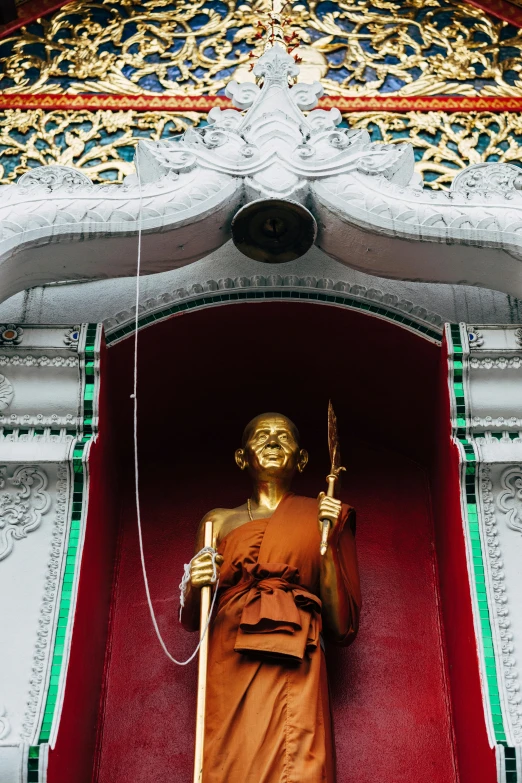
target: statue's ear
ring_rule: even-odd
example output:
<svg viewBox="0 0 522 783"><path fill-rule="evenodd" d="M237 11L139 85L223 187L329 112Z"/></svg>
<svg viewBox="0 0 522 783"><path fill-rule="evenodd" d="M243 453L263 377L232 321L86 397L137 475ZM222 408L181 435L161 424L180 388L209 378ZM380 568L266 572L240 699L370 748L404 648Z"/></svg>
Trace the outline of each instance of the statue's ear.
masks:
<svg viewBox="0 0 522 783"><path fill-rule="evenodd" d="M307 451L301 448L299 456L299 461L297 467L298 471L301 473L303 472L308 462L309 456Z"/></svg>
<svg viewBox="0 0 522 783"><path fill-rule="evenodd" d="M235 459L236 463L241 470L244 470L247 466L247 462L245 454L244 449L241 448L236 450L235 455Z"/></svg>

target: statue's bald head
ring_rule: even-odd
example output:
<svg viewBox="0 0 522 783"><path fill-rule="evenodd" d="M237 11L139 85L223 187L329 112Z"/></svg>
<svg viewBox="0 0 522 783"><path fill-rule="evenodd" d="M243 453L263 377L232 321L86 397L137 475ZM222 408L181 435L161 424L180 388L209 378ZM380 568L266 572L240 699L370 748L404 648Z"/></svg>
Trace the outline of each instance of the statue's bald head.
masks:
<svg viewBox="0 0 522 783"><path fill-rule="evenodd" d="M259 415L250 420L244 429L242 439L242 445L244 447L253 431L263 422L268 421L272 422L275 420L283 420L291 430L297 444L300 444L300 435L296 426L288 417L276 412L267 412Z"/></svg>

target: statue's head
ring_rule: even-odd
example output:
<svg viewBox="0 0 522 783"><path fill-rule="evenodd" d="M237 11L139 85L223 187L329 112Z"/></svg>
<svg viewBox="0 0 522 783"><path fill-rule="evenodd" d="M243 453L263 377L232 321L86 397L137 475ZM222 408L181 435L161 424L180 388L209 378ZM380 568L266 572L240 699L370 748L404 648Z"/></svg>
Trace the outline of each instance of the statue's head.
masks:
<svg viewBox="0 0 522 783"><path fill-rule="evenodd" d="M287 417L279 413L269 412L257 416L248 423L243 431L242 447L236 451L235 456L236 462L242 470L247 469L252 476L258 480L283 479L291 479L296 471L302 472L308 461L308 453L299 446L299 433L294 423Z"/></svg>

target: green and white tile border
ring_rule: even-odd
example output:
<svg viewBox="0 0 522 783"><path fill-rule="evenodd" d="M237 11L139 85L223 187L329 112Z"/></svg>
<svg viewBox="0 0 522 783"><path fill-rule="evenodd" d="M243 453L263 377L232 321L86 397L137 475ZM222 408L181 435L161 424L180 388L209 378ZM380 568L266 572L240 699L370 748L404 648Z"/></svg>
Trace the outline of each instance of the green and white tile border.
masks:
<svg viewBox="0 0 522 783"><path fill-rule="evenodd" d="M10 783L45 783L49 747L53 747L57 735L65 687L85 527L89 483L88 468L89 449L98 426L99 361L102 325L85 325L64 327L23 326L22 338L14 344L2 344L0 335L0 362L2 373L0 380L0 472L4 464L7 483L21 469L28 470L39 480L42 488L39 496L34 491L27 499L25 534L0 561L0 587L16 571L23 572L31 587L26 596L14 595L11 600L11 628L20 628L18 676L18 684L26 677L27 691L19 686L2 707L9 725L0 736L0 780ZM9 394L2 399L2 384L7 384ZM38 608L37 585L43 587ZM25 619L16 622L16 613Z"/></svg>
<svg viewBox="0 0 522 783"><path fill-rule="evenodd" d="M522 535L508 529L509 517L522 512L522 499L514 493L506 499L505 475L513 475L514 467L522 463L522 334L518 327L469 325L462 323L446 325L453 436L461 454L461 502L486 720L491 745L497 748L498 780L502 783L522 783L521 751L522 737L522 712L519 684L522 614L519 608L522 583L522 569L513 564L513 550L522 549Z"/></svg>
<svg viewBox="0 0 522 783"><path fill-rule="evenodd" d="M102 331L96 324L83 326L80 331L78 352L80 379L80 415L81 429L71 443L68 470L69 515L66 536L65 558L62 563L62 574L59 596L58 612L53 643L53 651L43 714L37 744L50 743L52 747L55 742L63 698L71 637L85 527L88 492L88 474L87 461L90 443L97 428L97 401L99 382L99 349Z"/></svg>
<svg viewBox="0 0 522 783"><path fill-rule="evenodd" d="M194 284L189 289L181 288L147 299L140 304L139 329L144 328L181 313L197 309L244 302L277 301L304 301L319 304L325 304L357 310L394 323L438 344L442 340L443 322L441 317L410 301L374 288L369 289L362 285L337 282L327 278L284 276L275 274L268 276L257 275L250 277L226 278L208 281L204 284ZM104 321L107 345L113 345L133 333L135 325L135 308L119 312Z"/></svg>

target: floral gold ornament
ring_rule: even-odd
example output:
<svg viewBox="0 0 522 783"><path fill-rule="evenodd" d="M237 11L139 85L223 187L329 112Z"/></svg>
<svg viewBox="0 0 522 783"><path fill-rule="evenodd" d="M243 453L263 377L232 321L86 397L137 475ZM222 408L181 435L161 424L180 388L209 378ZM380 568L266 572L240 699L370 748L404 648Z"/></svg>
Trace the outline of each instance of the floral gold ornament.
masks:
<svg viewBox="0 0 522 783"><path fill-rule="evenodd" d="M518 114L510 113L495 114L491 112L477 113L459 112L450 114L443 112L428 112L383 113L354 113L343 115L350 127L369 130L372 140L393 144L402 143L406 138L413 146L416 160L415 169L423 176L424 184L435 189L447 188L457 174L471 164L492 162L520 164L520 145L522 141L522 120Z"/></svg>
<svg viewBox="0 0 522 783"><path fill-rule="evenodd" d="M135 146L140 138L156 140L174 135L199 124L205 116L195 112L179 113L87 111L74 112L37 110L28 112L9 110L0 115L0 183L5 184L18 180L22 175L34 168L51 164L76 167L88 175L93 182L122 182L125 176L134 172L132 160Z"/></svg>
<svg viewBox="0 0 522 783"><path fill-rule="evenodd" d="M57 11L0 41L1 89L4 94L39 93L85 93L193 95L215 94L223 90L228 80L248 71L251 53L258 56L263 48L258 22L271 12L270 0L178 1L173 12L171 0L143 0L138 5L121 0L74 0ZM312 0L290 4L284 13L285 37L302 43L293 52L320 72L326 93L338 96L385 95L522 95L522 31L461 0L358 0L328 4Z"/></svg>
<svg viewBox="0 0 522 783"><path fill-rule="evenodd" d="M31 111L11 110L0 114L0 184L14 182L35 166L52 164L73 166L79 169L94 182L122 182L125 176L133 172L132 155L140 137L155 140L171 137L191 127L197 127L206 122L206 114L199 112L169 112L51 111L37 110ZM509 112L438 112L351 112L343 115L344 122L351 127L367 129L373 140L394 144L408 140L414 147L417 171L423 176L425 186L437 189L447 188L456 174L471 163L494 162L519 164L519 146L522 142L522 120L520 114Z"/></svg>

